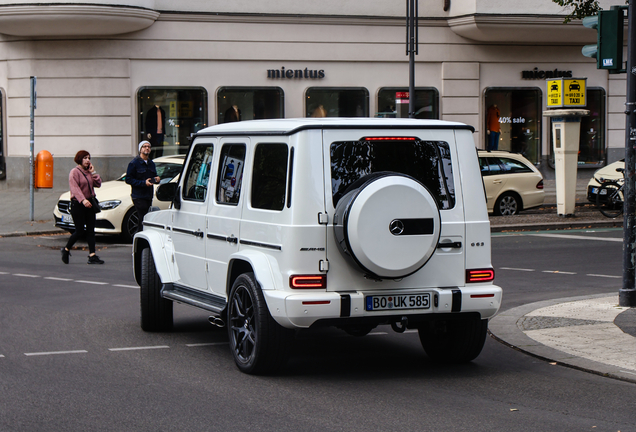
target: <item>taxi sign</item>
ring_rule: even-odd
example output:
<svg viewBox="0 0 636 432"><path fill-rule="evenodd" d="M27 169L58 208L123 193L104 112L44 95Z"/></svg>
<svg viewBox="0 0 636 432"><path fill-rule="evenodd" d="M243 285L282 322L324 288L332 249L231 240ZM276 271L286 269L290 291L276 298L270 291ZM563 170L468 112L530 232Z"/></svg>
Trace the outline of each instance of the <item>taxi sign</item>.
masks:
<svg viewBox="0 0 636 432"><path fill-rule="evenodd" d="M559 78L555 79L546 79L547 89L547 108L558 108L567 107L580 108L586 106L587 82L587 78Z"/></svg>

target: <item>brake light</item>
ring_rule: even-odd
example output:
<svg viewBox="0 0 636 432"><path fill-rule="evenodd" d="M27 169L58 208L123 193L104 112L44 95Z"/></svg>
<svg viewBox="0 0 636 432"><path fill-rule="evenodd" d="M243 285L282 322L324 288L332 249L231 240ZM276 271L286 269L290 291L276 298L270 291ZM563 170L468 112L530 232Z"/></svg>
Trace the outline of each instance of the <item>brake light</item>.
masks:
<svg viewBox="0 0 636 432"><path fill-rule="evenodd" d="M493 281L495 276L494 269L491 268L487 269L472 269L466 271L466 283L484 282Z"/></svg>
<svg viewBox="0 0 636 432"><path fill-rule="evenodd" d="M539 181L536 186L537 189L544 189L544 186L543 179Z"/></svg>
<svg viewBox="0 0 636 432"><path fill-rule="evenodd" d="M414 141L418 138L412 137L366 137L361 140L362 141Z"/></svg>
<svg viewBox="0 0 636 432"><path fill-rule="evenodd" d="M326 289L327 282L326 275L291 275L289 281L291 289Z"/></svg>

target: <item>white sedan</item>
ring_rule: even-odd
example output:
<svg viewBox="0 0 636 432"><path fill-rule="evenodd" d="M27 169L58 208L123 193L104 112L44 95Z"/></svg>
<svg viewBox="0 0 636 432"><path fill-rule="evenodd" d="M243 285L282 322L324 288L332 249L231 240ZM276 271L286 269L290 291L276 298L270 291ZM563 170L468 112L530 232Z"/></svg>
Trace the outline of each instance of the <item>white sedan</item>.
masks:
<svg viewBox="0 0 636 432"><path fill-rule="evenodd" d="M131 242L139 224L139 220L131 199L131 186L125 183L125 174L118 179L102 183L101 187L95 189L102 211L96 215L96 223L95 232L101 234L121 235L124 241ZM154 160L161 185L179 177L186 155L163 156ZM72 232L75 228L70 211L70 192L65 192L60 197L54 209L55 226ZM171 203L154 199L152 204L162 209L167 209Z"/></svg>

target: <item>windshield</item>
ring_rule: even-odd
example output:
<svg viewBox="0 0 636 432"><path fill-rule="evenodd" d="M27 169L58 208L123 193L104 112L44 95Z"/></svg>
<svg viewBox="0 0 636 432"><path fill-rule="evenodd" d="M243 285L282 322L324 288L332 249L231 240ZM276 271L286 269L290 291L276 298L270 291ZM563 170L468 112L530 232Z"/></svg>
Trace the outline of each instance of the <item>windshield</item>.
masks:
<svg viewBox="0 0 636 432"><path fill-rule="evenodd" d="M160 184L166 183L168 182L181 173L182 168L182 164L175 163L161 162L155 162L157 174L160 178ZM121 181L125 181L125 174L116 180Z"/></svg>

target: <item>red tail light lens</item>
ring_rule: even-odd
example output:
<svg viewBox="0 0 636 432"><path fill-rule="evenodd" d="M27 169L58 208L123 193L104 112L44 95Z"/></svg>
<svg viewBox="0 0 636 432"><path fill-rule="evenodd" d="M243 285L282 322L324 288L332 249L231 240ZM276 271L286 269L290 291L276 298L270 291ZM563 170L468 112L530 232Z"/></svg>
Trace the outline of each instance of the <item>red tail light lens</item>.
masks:
<svg viewBox="0 0 636 432"><path fill-rule="evenodd" d="M365 137L360 141L414 141L418 138L414 137Z"/></svg>
<svg viewBox="0 0 636 432"><path fill-rule="evenodd" d="M292 275L289 280L290 286L293 289L326 289L327 283L326 275Z"/></svg>
<svg viewBox="0 0 636 432"><path fill-rule="evenodd" d="M484 282L493 281L495 276L494 269L491 268L487 269L471 269L466 271L466 283Z"/></svg>
<svg viewBox="0 0 636 432"><path fill-rule="evenodd" d="M536 186L537 189L544 189L544 186L543 179L539 181Z"/></svg>

